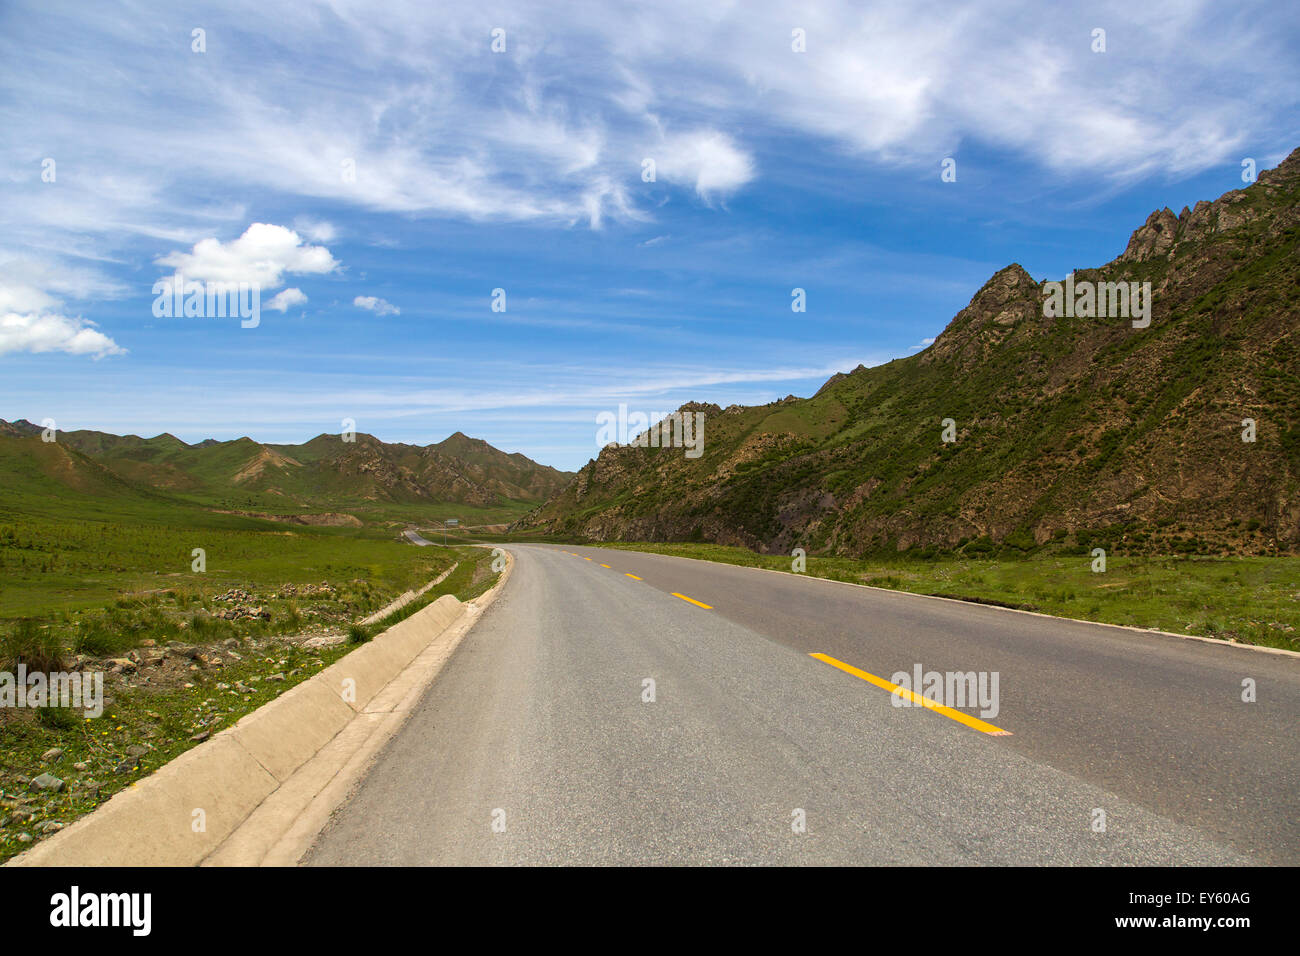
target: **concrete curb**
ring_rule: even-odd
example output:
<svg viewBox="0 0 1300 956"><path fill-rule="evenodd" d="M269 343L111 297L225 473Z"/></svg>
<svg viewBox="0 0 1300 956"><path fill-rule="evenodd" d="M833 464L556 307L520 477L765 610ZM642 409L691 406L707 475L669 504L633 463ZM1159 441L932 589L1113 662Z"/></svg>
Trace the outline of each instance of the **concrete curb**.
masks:
<svg viewBox="0 0 1300 956"><path fill-rule="evenodd" d="M159 768L156 772L118 793L99 808L10 861L9 866L192 866L206 860L319 755L336 754L335 772L353 752L339 744L368 738L357 729L374 726L374 714L367 709L381 701L390 686L408 690L400 677L412 663L449 631L463 637L487 598L500 590L509 574L513 561L487 595L463 605L452 594L443 596L201 744Z"/></svg>

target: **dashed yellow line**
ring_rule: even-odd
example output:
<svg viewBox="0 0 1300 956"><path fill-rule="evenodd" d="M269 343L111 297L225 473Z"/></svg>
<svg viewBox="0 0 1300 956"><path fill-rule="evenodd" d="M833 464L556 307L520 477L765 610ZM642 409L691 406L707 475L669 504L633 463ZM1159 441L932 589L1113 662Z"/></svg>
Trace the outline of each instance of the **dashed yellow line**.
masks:
<svg viewBox="0 0 1300 956"><path fill-rule="evenodd" d="M625 577L626 576L635 580L642 580L641 578L633 574L629 573L625 573Z"/></svg>
<svg viewBox="0 0 1300 956"><path fill-rule="evenodd" d="M811 656L841 670L900 696L910 701L912 705L924 707L986 734L1002 736L1011 736L1012 732L1004 730L975 717L933 701L900 686L821 653L812 653Z"/></svg>
<svg viewBox="0 0 1300 956"><path fill-rule="evenodd" d="M692 604L705 609L713 609L711 606L676 592L672 592L672 595Z"/></svg>
<svg viewBox="0 0 1300 956"><path fill-rule="evenodd" d="M607 569L611 568L611 566L607 564L601 564L600 566Z"/></svg>

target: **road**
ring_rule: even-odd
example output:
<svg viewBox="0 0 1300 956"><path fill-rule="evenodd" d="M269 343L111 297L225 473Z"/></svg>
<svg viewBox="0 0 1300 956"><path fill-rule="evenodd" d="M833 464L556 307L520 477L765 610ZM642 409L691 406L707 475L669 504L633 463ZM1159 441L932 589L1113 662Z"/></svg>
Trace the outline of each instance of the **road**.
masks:
<svg viewBox="0 0 1300 956"><path fill-rule="evenodd" d="M310 864L1276 864L1300 862L1300 658L687 559L595 548L510 545L516 564L510 580L303 861ZM919 665L925 670L998 673L999 708L980 725L978 708L895 707L898 696L872 682ZM1241 701L1244 678L1255 680L1257 702Z"/></svg>

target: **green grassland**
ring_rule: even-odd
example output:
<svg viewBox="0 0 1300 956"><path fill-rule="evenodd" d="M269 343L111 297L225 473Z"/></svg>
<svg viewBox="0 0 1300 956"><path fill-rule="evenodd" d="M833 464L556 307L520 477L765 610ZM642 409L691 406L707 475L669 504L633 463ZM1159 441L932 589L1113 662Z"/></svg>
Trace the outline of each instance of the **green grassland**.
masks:
<svg viewBox="0 0 1300 956"><path fill-rule="evenodd" d="M1012 559L939 556L929 560L910 558L857 559L808 556L806 574L835 580L1012 607L1071 618L1155 629L1300 651L1300 557L1112 557L1104 574L1091 571L1091 557L1059 554ZM708 544L608 543L605 547L672 555L791 572L792 559L784 556L760 555L745 549Z"/></svg>
<svg viewBox="0 0 1300 956"><path fill-rule="evenodd" d="M77 712L49 709L0 714L0 863L31 845L21 835L37 840L94 809L111 796L331 664L364 641L447 593L466 601L484 592L498 577L490 568L491 552L482 548L434 549L392 544L393 551L414 555L427 565L389 561L384 567L419 571L418 577L456 562L453 572L418 599L333 647L308 647L276 639L276 630L244 621L215 633L195 634L192 629L182 636L210 644L225 637L220 661L208 661L185 672L184 683L158 681L146 686L105 684L106 708L101 718L87 719ZM29 792L25 781L42 772L50 772L66 782L62 792ZM145 603L160 614L169 610L169 596L152 595ZM12 666L12 640L0 641L0 668ZM55 749L62 752L52 759L41 759ZM70 649L54 648L54 654L70 654ZM136 635L126 643L139 644L142 636Z"/></svg>

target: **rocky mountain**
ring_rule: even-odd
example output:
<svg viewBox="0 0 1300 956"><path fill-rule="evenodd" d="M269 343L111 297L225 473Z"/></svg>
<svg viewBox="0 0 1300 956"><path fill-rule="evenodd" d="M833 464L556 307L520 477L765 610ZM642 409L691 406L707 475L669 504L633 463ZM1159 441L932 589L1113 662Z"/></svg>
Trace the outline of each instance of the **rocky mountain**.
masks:
<svg viewBox="0 0 1300 956"><path fill-rule="evenodd" d="M245 437L230 441L207 440L191 445L167 433L149 439L87 430L59 431L55 442L41 442L41 428L26 421L0 422L0 442L6 443L0 463L9 463L9 470L44 467L54 495L65 477L77 475L76 486L101 481L154 494L169 495L195 503L251 507L276 513L371 503L447 503L489 508L506 503L540 502L562 488L573 475L539 464L520 454L507 454L458 432L441 443L423 446L383 442L362 432L345 441L342 436L324 434L300 445L267 445Z"/></svg>
<svg viewBox="0 0 1300 956"><path fill-rule="evenodd" d="M515 525L596 539L705 540L774 553L793 549L849 555L905 549L1019 550L1093 547L1172 553L1295 553L1300 547L1300 162L1299 149L1251 185L1189 209L1156 211L1133 233L1122 255L1100 268L1077 270L1072 277L1077 309L1045 308L1050 290L1015 263L994 274L928 349L914 356L833 376L811 399L788 398L762 407L689 406L706 413L704 454L692 460L675 448L606 447L564 490ZM1150 322L1123 313L1117 282L1140 295L1149 282Z"/></svg>

